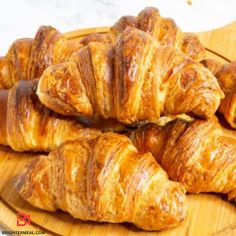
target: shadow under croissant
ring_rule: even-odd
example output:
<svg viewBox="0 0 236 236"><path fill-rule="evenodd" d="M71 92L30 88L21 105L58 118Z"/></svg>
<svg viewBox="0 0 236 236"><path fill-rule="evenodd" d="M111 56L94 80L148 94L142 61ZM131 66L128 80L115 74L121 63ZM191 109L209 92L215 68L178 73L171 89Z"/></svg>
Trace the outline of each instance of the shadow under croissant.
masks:
<svg viewBox="0 0 236 236"><path fill-rule="evenodd" d="M217 112L216 115L219 121L219 122L222 126L223 127L226 129L232 130L236 130L232 128L221 113Z"/></svg>

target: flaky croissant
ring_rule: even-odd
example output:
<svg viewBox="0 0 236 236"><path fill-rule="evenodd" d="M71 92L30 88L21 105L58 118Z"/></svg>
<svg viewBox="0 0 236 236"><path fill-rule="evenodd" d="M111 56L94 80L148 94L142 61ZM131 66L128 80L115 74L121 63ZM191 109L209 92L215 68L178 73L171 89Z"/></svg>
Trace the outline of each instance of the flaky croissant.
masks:
<svg viewBox="0 0 236 236"><path fill-rule="evenodd" d="M220 99L224 96L214 76L202 65L192 60L187 56L171 47L159 47L150 35L134 28L127 28L119 37L115 47L105 44L93 42L79 50L79 52L72 54L69 62L64 63L49 67L46 69L40 79L37 91L40 101L49 108L59 113L66 115L73 115L89 117L98 114L105 118L115 118L124 123L131 124L142 120L155 121L162 115L175 115L185 113L194 115L205 118L213 116L220 103Z"/></svg>
<svg viewBox="0 0 236 236"><path fill-rule="evenodd" d="M74 217L83 220L118 223L125 222L130 222L143 229L148 230L158 230L175 226L185 219L186 211L186 201L185 190L181 184L169 180L167 175L157 163L150 153L140 154L132 144L130 140L125 136L112 133L105 133L92 140L74 141L66 142L47 156L38 156L16 177L15 182L16 188L23 198L33 205L40 208L50 211L54 211L58 209L68 212Z"/></svg>
<svg viewBox="0 0 236 236"><path fill-rule="evenodd" d="M176 120L168 123L164 126L158 126L154 124L149 124L134 131L130 136L131 139L140 152L145 152L150 151L172 180L180 182L184 185L188 192L194 193L205 192L214 192L228 194L228 199L231 200L236 198L236 132L224 129L218 122L216 119L206 121L198 120L190 122L182 120Z"/></svg>
<svg viewBox="0 0 236 236"><path fill-rule="evenodd" d="M220 70L223 65L222 63L214 59L205 59L201 61L201 65L202 64L213 73L214 76L216 76L217 72Z"/></svg>
<svg viewBox="0 0 236 236"><path fill-rule="evenodd" d="M225 95L225 97L221 102L219 108L219 112L223 115L225 119L232 128L236 129L236 61L234 61L230 63L223 64L213 59L206 59L201 62L204 66L210 70L216 77L218 80L219 84Z"/></svg>
<svg viewBox="0 0 236 236"><path fill-rule="evenodd" d="M193 59L197 61L200 61L204 59L206 54L205 49L201 43L196 35L191 33L183 33L178 27L172 19L168 18L162 18L157 8L148 7L139 13L137 17L131 16L123 16L113 25L108 33L98 34L100 33L93 33L83 38L80 42L84 45L86 45L90 42L101 42L111 44L115 44L115 38L121 33L128 27L134 27L138 29L148 33L152 35L156 41L158 45L164 46L173 47L180 50Z"/></svg>
<svg viewBox="0 0 236 236"><path fill-rule="evenodd" d="M54 113L41 104L35 92L38 81L36 80L31 80L29 81L21 81L19 82L9 90L0 90L0 105L1 109L0 124L0 144L9 146L16 151L49 151L54 149L64 142L68 140L81 139L79 138L85 139L95 137L101 133L100 130L85 128L76 121L64 118L60 115Z"/></svg>
<svg viewBox="0 0 236 236"><path fill-rule="evenodd" d="M69 56L75 51L79 49L82 45L74 41L70 41L66 40L62 34L51 26L43 26L39 28L39 29L34 39L21 39L14 42L8 51L6 56L0 58L0 87L5 89L10 88L19 80L27 80L32 79L39 78L44 70L46 68L50 65L57 64L66 61Z"/></svg>
<svg viewBox="0 0 236 236"><path fill-rule="evenodd" d="M219 112L223 114L225 118L232 128L236 129L236 61L223 65L221 68L217 73L216 76L218 80L219 84L225 95L225 98L221 101L219 109Z"/></svg>

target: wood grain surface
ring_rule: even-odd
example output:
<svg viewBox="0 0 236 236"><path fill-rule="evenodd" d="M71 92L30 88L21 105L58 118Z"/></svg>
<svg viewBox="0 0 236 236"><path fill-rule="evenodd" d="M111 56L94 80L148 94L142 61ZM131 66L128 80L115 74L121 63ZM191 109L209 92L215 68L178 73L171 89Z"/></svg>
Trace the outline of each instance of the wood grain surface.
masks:
<svg viewBox="0 0 236 236"><path fill-rule="evenodd" d="M219 236L226 235L236 235L236 207L226 201L222 195L204 194L188 194L188 205L189 207L188 216L184 223L173 229L160 232L147 232L141 231L128 224L118 224L100 223L84 222L74 219L68 214L61 211L50 213L35 208L20 198L13 186L13 178L22 168L35 154L31 153L18 153L14 152L9 148L0 146L0 225L6 229L13 230L45 230L46 235L127 235L141 235L180 236L184 235L195 236L202 236L215 235ZM236 21L226 27L208 32L198 33L201 40L205 47L209 50L208 54L210 58L215 58L223 62L236 59ZM71 40L77 40L89 33L94 32L106 32L110 27L104 27L102 28L94 28L81 30L65 33L66 37ZM32 224L29 226L20 227L16 225L16 216L17 212L22 212L30 214Z"/></svg>

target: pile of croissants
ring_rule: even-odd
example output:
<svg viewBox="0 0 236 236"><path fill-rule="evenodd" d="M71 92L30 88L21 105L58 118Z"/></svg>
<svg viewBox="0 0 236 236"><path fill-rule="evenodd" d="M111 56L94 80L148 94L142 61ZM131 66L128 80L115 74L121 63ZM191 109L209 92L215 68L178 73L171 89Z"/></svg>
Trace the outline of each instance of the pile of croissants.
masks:
<svg viewBox="0 0 236 236"><path fill-rule="evenodd" d="M50 211L63 210L82 220L119 223L129 222L144 230L160 230L178 225L185 219L187 210L186 193L213 192L227 194L229 202L236 200L236 130L236 66L236 62L228 63L224 65L212 59L207 59L205 50L195 34L183 33L171 18L162 18L157 9L149 7L140 12L137 17L125 16L116 22L107 33L92 33L79 40L69 40L55 29L49 26L40 27L34 39L21 39L14 42L5 57L0 57L0 144L9 146L16 151L37 151L41 154L32 159L15 179L15 187L22 197L34 206Z"/></svg>

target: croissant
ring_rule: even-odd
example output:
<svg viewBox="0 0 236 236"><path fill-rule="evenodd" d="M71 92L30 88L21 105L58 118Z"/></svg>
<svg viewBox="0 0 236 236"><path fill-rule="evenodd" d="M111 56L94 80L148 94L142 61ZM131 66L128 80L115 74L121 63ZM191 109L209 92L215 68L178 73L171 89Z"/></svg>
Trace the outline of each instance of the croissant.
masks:
<svg viewBox="0 0 236 236"><path fill-rule="evenodd" d="M8 51L6 56L0 58L0 87L5 89L10 88L19 80L27 80L32 79L39 78L44 70L46 68L50 65L57 64L66 61L69 56L75 51L79 49L82 45L75 41L70 42L66 40L62 34L51 26L41 26L38 31L34 39L21 39L14 42Z"/></svg>
<svg viewBox="0 0 236 236"><path fill-rule="evenodd" d="M134 28L127 28L119 37L115 47L105 44L94 42L90 43L71 56L70 61L47 68L44 72L40 79L37 91L40 101L49 108L61 114L89 117L98 114L105 118L114 118L126 124L133 124L141 120L155 121L162 115L176 115L184 113L191 114L204 118L212 117L220 104L220 99L224 96L214 76L200 64L192 60L182 53L170 47L159 47L150 35Z"/></svg>
<svg viewBox="0 0 236 236"><path fill-rule="evenodd" d="M236 129L236 61L222 65L222 63L212 59L206 59L201 62L204 66L210 70L216 77L218 80L219 84L225 95L225 97L221 102L219 108L219 112L223 115L225 119L232 128Z"/></svg>
<svg viewBox="0 0 236 236"><path fill-rule="evenodd" d="M137 17L131 16L124 16L119 19L111 28L109 32L104 34L93 33L83 38L81 42L83 45L87 45L90 42L101 42L111 44L115 44L115 38L121 33L128 27L134 27L150 34L154 37L158 45L174 47L180 50L186 54L194 60L199 61L203 60L205 58L206 54L205 48L203 46L196 35L191 33L183 33L178 27L172 19L168 18L162 18L157 8L148 7L139 13Z"/></svg>
<svg viewBox="0 0 236 236"><path fill-rule="evenodd" d="M229 123L232 128L236 129L236 61L223 65L221 68L217 73L216 76L218 80L219 84L225 95L225 98L221 101L219 109L219 112L222 113L227 122Z"/></svg>
<svg viewBox="0 0 236 236"><path fill-rule="evenodd" d="M15 185L17 190L25 200L37 207L50 211L54 211L58 209L68 212L75 218L86 220L117 223L124 222L134 223L137 227L147 230L158 230L175 226L185 219L186 211L186 201L185 190L181 184L169 180L167 175L157 163L150 153L141 154L137 150L126 136L112 133L104 133L94 139L88 140L78 140L66 142L47 156L38 156L15 178Z"/></svg>
<svg viewBox="0 0 236 236"><path fill-rule="evenodd" d="M80 139L85 139L95 137L101 133L101 132L95 129L84 128L83 126L74 120L70 120L54 113L41 104L35 92L38 81L36 80L30 80L28 81L20 81L9 90L0 90L0 105L1 109L0 124L0 144L9 146L16 151L49 151L54 149L62 143L68 140Z"/></svg>
<svg viewBox="0 0 236 236"><path fill-rule="evenodd" d="M213 74L215 77L217 73L221 68L223 66L222 63L214 59L205 59L201 61L201 65L202 64L213 73Z"/></svg>
<svg viewBox="0 0 236 236"><path fill-rule="evenodd" d="M208 120L197 120L189 122L185 120L178 119L168 123L164 126L158 126L154 124L149 124L138 129L129 135L131 139L139 151L144 152L150 151L172 180L180 182L184 185L187 191L192 193L207 192L214 192L228 194L228 200L236 199L236 132L231 130L227 130L222 127L216 119Z"/></svg>

